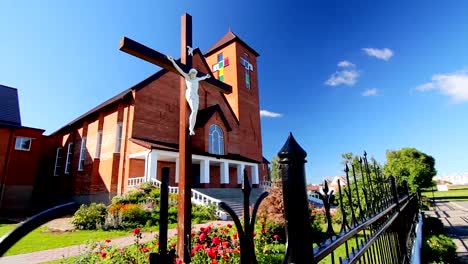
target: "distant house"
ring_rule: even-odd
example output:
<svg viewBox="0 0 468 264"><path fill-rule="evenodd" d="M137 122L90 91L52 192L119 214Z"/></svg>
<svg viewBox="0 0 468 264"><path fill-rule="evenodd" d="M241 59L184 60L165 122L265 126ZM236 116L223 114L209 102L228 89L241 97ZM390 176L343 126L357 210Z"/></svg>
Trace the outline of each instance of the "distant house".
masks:
<svg viewBox="0 0 468 264"><path fill-rule="evenodd" d="M13 212L27 214L32 205L33 195L37 189L38 180L40 173L45 172L50 169L49 163L53 160L52 153L58 142L54 138L43 135L44 130L22 126L21 121L19 103L17 89L2 85L0 85L0 193L0 214L5 215Z"/></svg>
<svg viewBox="0 0 468 264"><path fill-rule="evenodd" d="M339 189L338 185L339 186L345 186L348 184L347 180L345 176L333 176L335 177L325 179L326 183L327 182L329 189L335 191L333 192L338 193ZM322 187L323 189L323 186Z"/></svg>
<svg viewBox="0 0 468 264"><path fill-rule="evenodd" d="M456 173L441 175L437 175L432 179L438 182L450 182L450 184L455 185L467 185L468 183L468 172L464 172L466 173Z"/></svg>

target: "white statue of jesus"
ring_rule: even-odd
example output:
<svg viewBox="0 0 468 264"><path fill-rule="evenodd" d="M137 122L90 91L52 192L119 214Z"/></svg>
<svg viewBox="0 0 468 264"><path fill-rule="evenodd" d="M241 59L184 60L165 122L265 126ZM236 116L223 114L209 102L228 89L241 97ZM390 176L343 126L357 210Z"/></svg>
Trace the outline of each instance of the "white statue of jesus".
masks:
<svg viewBox="0 0 468 264"><path fill-rule="evenodd" d="M189 70L186 74L177 64L171 56L167 56L168 60L170 60L178 72L185 78L186 86L185 98L188 103L191 110L189 121L189 135L195 135L194 129L199 105L199 97L198 93L199 85L199 81L201 81L211 77L209 74L199 78L197 78L197 70L193 68Z"/></svg>

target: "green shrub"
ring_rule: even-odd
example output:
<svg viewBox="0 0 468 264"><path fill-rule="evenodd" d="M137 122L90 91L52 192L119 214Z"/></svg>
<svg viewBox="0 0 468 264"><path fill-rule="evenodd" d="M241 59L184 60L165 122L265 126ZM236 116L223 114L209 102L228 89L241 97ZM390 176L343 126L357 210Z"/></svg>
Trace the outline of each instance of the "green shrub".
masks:
<svg viewBox="0 0 468 264"><path fill-rule="evenodd" d="M456 256L456 247L454 242L448 237L442 234L438 235L432 235L427 238L424 244L423 251L423 263L454 263Z"/></svg>
<svg viewBox="0 0 468 264"><path fill-rule="evenodd" d="M92 203L92 204L88 206L83 204L75 213L72 220L72 224L78 229L83 230L92 230L96 229L97 225L102 225L104 222L107 214L107 210L105 205L101 203L101 204Z"/></svg>
<svg viewBox="0 0 468 264"><path fill-rule="evenodd" d="M137 204L125 204L120 210L120 211L122 215L122 220L125 226L130 227L135 227L141 225L145 225L151 215L151 213L147 211L144 210L141 205Z"/></svg>
<svg viewBox="0 0 468 264"><path fill-rule="evenodd" d="M155 200L159 200L160 198L160 188L153 188L149 193L149 197Z"/></svg>
<svg viewBox="0 0 468 264"><path fill-rule="evenodd" d="M203 205L197 205L193 204L192 207L192 223L196 224L201 223L205 221L214 220L216 219L216 208L215 206L211 204L207 206Z"/></svg>
<svg viewBox="0 0 468 264"><path fill-rule="evenodd" d="M177 221L178 211L177 206L171 206L173 207L169 207L168 212L168 223L177 223Z"/></svg>

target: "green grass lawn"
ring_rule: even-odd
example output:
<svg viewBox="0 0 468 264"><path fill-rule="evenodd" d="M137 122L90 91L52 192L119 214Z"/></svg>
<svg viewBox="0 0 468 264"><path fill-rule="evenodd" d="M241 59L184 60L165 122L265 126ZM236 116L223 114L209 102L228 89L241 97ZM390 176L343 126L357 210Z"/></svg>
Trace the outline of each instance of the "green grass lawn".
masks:
<svg viewBox="0 0 468 264"><path fill-rule="evenodd" d="M46 227L40 227L33 231L19 241L11 248L6 252L5 256L9 255L13 255L37 251L68 246L74 245L83 244L91 240L95 241L131 235L131 231L125 230L110 231L94 230L92 231L88 230L84 230L69 232L63 232L59 233L55 232L49 232ZM17 224L0 224L0 236L2 236L14 228Z"/></svg>
<svg viewBox="0 0 468 264"><path fill-rule="evenodd" d="M454 188L453 189L451 185L448 191L434 191L434 198L438 200L463 201L468 201L468 186L458 186ZM432 199L433 195L431 190L427 190L422 192L423 195L431 199Z"/></svg>

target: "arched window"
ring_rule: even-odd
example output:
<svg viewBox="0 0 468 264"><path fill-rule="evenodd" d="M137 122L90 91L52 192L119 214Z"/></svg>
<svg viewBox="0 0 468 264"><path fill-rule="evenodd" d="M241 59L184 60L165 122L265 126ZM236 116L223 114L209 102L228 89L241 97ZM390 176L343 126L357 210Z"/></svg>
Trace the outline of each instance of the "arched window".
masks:
<svg viewBox="0 0 468 264"><path fill-rule="evenodd" d="M217 125L214 124L210 126L209 131L209 153L214 154L220 155L224 155L224 147L223 132L221 128Z"/></svg>

